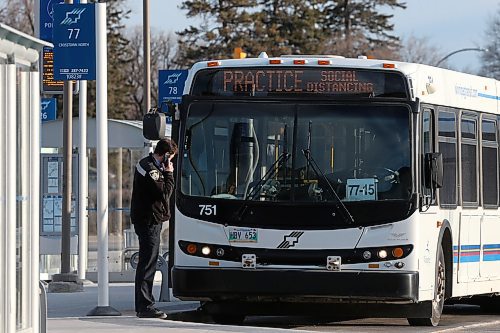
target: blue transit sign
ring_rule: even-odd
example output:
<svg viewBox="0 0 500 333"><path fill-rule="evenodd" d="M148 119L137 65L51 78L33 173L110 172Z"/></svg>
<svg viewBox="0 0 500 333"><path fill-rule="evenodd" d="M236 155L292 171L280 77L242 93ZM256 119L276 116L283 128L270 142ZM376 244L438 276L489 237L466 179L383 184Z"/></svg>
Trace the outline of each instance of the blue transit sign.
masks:
<svg viewBox="0 0 500 333"><path fill-rule="evenodd" d="M181 102L185 83L188 75L188 70L159 70L159 85L158 83L159 90L159 100L158 105L161 106L161 103L168 100L178 104Z"/></svg>
<svg viewBox="0 0 500 333"><path fill-rule="evenodd" d="M59 80L96 80L96 48L95 17L95 4L80 4L76 5L68 4L58 4L54 6L54 25L53 29L54 57L54 79Z"/></svg>
<svg viewBox="0 0 500 333"><path fill-rule="evenodd" d="M47 41L52 42L53 38L53 4L63 4L64 0L39 0L40 8L40 12L39 10L40 15L39 24L40 24L39 31L39 35L40 39ZM75 0L74 3L79 3L79 0Z"/></svg>
<svg viewBox="0 0 500 333"><path fill-rule="evenodd" d="M55 98L42 98L41 103L41 118L42 122L54 120L56 120L57 103L57 99Z"/></svg>

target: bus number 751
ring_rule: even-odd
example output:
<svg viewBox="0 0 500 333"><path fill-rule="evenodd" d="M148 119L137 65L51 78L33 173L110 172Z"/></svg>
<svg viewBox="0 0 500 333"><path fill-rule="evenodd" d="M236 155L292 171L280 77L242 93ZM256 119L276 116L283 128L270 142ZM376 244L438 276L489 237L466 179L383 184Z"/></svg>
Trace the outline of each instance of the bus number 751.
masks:
<svg viewBox="0 0 500 333"><path fill-rule="evenodd" d="M200 216L206 215L207 216L216 215L216 205L199 205L200 211Z"/></svg>

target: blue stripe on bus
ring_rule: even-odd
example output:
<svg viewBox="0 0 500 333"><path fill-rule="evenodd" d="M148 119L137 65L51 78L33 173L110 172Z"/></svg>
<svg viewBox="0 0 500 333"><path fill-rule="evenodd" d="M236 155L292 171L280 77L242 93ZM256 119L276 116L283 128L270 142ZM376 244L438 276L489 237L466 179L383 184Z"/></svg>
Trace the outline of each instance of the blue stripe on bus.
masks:
<svg viewBox="0 0 500 333"><path fill-rule="evenodd" d="M483 244L483 249L500 249L500 244L485 244L484 246Z"/></svg>
<svg viewBox="0 0 500 333"><path fill-rule="evenodd" d="M475 262L479 262L480 260L480 256L478 255L474 255L476 256L461 256L460 258L460 262L462 263Z"/></svg>
<svg viewBox="0 0 500 333"><path fill-rule="evenodd" d="M453 263L457 263L460 261L461 263L478 262L480 261L480 253L481 245L461 245L459 253L459 246L453 246ZM483 247L482 261L500 261L500 244L485 244L481 247Z"/></svg>
<svg viewBox="0 0 500 333"><path fill-rule="evenodd" d="M483 261L496 261L500 260L500 254L487 254L483 255Z"/></svg>
<svg viewBox="0 0 500 333"><path fill-rule="evenodd" d="M482 93L478 93L479 98L480 97L492 99L496 100L500 100L500 96L491 95Z"/></svg>
<svg viewBox="0 0 500 333"><path fill-rule="evenodd" d="M480 245L461 245L461 250L478 250L480 249Z"/></svg>

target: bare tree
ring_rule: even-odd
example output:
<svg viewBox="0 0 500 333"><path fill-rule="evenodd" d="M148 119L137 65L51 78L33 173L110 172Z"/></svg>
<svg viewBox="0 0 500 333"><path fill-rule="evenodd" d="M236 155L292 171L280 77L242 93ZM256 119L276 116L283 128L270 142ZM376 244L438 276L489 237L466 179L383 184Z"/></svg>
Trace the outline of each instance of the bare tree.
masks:
<svg viewBox="0 0 500 333"><path fill-rule="evenodd" d="M129 73L128 82L133 88L134 92L131 97L133 107L128 115L127 119L140 119L148 111L143 109L143 100L144 96L143 85L143 71L144 67L143 48L143 42L142 27L137 27L129 33L129 41L130 39L129 49L131 61L127 70ZM175 69L179 67L174 62L177 52L177 44L176 37L171 33L166 33L162 31L158 32L153 31L151 35L151 95L152 101L158 101L158 76L159 70L166 69Z"/></svg>
<svg viewBox="0 0 500 333"><path fill-rule="evenodd" d="M427 37L422 37L420 38L413 35L408 36L410 37L403 38L403 44L399 52L400 60L408 62L418 63L423 64L435 66L444 56L439 50L438 47L431 45ZM446 63L443 61L443 67L446 67Z"/></svg>
<svg viewBox="0 0 500 333"><path fill-rule="evenodd" d="M482 53L481 57L482 61L482 66L479 74L489 77L495 78L500 81L500 5L495 16L490 22L488 26L486 31L487 41L486 45L487 51Z"/></svg>
<svg viewBox="0 0 500 333"><path fill-rule="evenodd" d="M35 28L34 23L34 0L0 0L0 22L1 22L30 35L34 35Z"/></svg>

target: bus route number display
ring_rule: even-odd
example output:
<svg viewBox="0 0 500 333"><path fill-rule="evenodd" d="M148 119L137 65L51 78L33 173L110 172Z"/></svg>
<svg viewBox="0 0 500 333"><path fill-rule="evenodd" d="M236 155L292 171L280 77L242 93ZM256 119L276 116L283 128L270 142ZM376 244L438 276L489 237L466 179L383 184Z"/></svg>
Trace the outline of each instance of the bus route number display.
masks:
<svg viewBox="0 0 500 333"><path fill-rule="evenodd" d="M347 179L346 188L346 200L349 201L377 200L377 184L375 178L367 178L363 179Z"/></svg>

